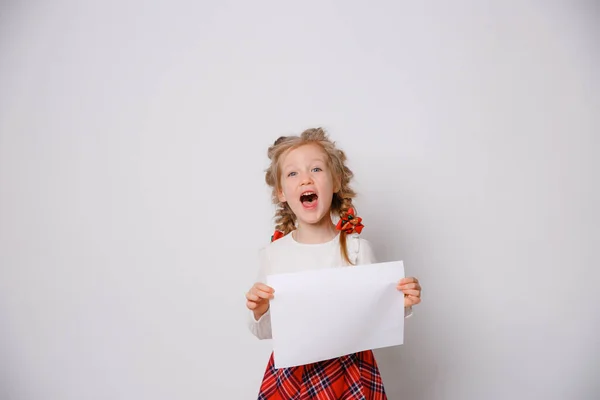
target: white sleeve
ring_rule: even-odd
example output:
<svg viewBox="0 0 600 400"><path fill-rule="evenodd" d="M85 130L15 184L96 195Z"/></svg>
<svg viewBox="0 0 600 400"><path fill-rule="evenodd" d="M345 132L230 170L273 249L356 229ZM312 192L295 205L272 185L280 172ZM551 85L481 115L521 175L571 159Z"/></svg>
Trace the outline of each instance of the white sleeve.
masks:
<svg viewBox="0 0 600 400"><path fill-rule="evenodd" d="M253 311L249 310L248 319L248 326L251 332L260 340L273 338L272 337L270 309L257 320L254 317ZM266 276L266 272L268 269L268 260L265 248L262 248L259 253L259 269L257 278L257 282L264 283Z"/></svg>
<svg viewBox="0 0 600 400"><path fill-rule="evenodd" d="M356 265L365 265L377 263L374 252L370 243L366 240L357 238L356 243L358 245L356 261ZM407 318L413 315L412 305L404 308L404 317Z"/></svg>
<svg viewBox="0 0 600 400"><path fill-rule="evenodd" d="M252 311L250 311L249 316L249 329L257 338L261 340L268 339L272 339L271 322L270 314L270 310L266 310L268 311L260 317L259 320L255 320L254 315Z"/></svg>

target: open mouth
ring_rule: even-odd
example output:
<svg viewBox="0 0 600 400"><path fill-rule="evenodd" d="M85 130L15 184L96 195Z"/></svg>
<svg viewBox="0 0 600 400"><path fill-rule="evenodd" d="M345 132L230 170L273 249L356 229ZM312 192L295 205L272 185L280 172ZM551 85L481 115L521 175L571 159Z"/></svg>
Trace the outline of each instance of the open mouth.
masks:
<svg viewBox="0 0 600 400"><path fill-rule="evenodd" d="M306 192L301 195L300 198L301 203L305 206L310 206L314 202L316 201L318 197L316 193L311 191L310 192Z"/></svg>

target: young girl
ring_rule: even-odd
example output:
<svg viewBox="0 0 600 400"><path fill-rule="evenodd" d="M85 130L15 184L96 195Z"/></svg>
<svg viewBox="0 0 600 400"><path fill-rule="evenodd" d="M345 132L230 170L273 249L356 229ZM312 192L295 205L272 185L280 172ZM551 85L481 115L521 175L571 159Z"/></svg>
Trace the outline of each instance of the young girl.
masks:
<svg viewBox="0 0 600 400"><path fill-rule="evenodd" d="M260 250L259 278L246 295L250 329L260 340L272 338L269 309L269 300L274 297L275 290L263 283L267 274L294 272L319 267L336 267L376 263L370 243L358 236L363 227L361 218L355 215L352 200L356 195L349 185L354 173L345 165L346 159L345 153L336 147L323 130L319 128L306 130L299 136L280 137L267 151L271 164L266 173L266 182L272 189L272 200L278 206L276 214L276 230L269 245ZM387 399L377 364L370 350L312 364L289 368L275 369L273 353L265 372L258 399L263 400L315 399L380 400ZM405 295L405 315L397 318L407 317L412 314L412 306L420 302L421 288L417 278L399 279L397 286ZM340 219L335 225L330 214L336 214Z"/></svg>

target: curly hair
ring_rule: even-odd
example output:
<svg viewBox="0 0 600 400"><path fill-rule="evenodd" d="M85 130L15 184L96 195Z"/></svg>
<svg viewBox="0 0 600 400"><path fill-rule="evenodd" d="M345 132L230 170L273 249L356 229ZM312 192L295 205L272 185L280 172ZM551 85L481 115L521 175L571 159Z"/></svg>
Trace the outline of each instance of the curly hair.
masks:
<svg viewBox="0 0 600 400"><path fill-rule="evenodd" d="M279 202L278 192L281 188L280 160L283 155L292 150L306 144L317 144L326 152L328 165L333 174L333 178L339 183L339 191L334 194L331 206L331 212L343 219L350 208L354 208L352 201L356 194L349 184L354 175L352 171L346 166L346 156L344 152L336 147L335 142L331 141L323 128L312 128L306 130L299 135L287 136L280 136L268 149L267 154L271 162L265 172L265 181L272 189L272 202L277 206L275 217L276 229L286 235L296 229L296 217L287 203ZM352 264L348 254L346 235L345 231L340 231L339 239L341 255L346 262Z"/></svg>

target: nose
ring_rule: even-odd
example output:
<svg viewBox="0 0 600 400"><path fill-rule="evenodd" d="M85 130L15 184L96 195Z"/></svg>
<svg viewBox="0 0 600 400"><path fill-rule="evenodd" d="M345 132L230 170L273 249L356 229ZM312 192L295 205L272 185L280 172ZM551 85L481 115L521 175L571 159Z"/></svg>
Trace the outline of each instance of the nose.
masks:
<svg viewBox="0 0 600 400"><path fill-rule="evenodd" d="M301 185L303 185L312 184L313 182L311 174L305 173L301 175Z"/></svg>

